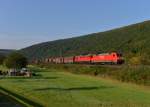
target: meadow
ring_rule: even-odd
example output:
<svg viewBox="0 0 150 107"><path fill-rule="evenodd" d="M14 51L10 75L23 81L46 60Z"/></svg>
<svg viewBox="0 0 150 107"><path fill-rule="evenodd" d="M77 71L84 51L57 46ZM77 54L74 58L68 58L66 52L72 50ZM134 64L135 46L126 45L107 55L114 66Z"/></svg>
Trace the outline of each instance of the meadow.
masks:
<svg viewBox="0 0 150 107"><path fill-rule="evenodd" d="M138 86L131 84L122 83L114 81L99 78L91 77L93 76L77 75L65 72L63 72L59 69L49 69L43 68L31 67L32 71L36 72L37 76L31 78L23 77L4 77L0 79L0 91L8 95L13 98L19 102L24 106L31 107L149 107L150 105L150 94L149 87L139 86Z"/></svg>

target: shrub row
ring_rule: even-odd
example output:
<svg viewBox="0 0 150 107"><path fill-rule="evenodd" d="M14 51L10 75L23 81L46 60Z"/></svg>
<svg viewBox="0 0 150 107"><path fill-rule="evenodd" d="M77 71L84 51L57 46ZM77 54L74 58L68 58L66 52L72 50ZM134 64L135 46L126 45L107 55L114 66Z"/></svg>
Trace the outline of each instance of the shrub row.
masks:
<svg viewBox="0 0 150 107"><path fill-rule="evenodd" d="M123 82L131 82L133 83L146 85L150 86L150 67L148 66L126 66L128 65L124 66L107 66L91 65L84 65L68 64L41 64L37 66L44 67L52 69L63 69L63 70L77 74L87 74L91 75L105 77L103 78L107 77L111 78L116 79Z"/></svg>

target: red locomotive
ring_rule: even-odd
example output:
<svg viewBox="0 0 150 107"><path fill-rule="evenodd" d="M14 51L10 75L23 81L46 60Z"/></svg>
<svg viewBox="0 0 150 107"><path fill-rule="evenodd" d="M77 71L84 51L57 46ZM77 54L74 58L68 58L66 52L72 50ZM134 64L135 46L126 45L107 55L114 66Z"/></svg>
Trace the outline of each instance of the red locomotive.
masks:
<svg viewBox="0 0 150 107"><path fill-rule="evenodd" d="M122 55L115 52L111 53L108 53L100 54L92 56L91 61L91 63L98 63L107 64L105 63L110 64L119 64L123 63Z"/></svg>
<svg viewBox="0 0 150 107"><path fill-rule="evenodd" d="M78 56L64 57L54 57L46 58L44 61L45 63L49 63L62 64L77 63L81 63L96 64L122 64L124 62L122 58L122 55L116 52L111 52L113 53L106 53L95 55L82 55ZM40 62L43 62L41 61L37 61ZM36 61L34 61L34 62L38 62Z"/></svg>

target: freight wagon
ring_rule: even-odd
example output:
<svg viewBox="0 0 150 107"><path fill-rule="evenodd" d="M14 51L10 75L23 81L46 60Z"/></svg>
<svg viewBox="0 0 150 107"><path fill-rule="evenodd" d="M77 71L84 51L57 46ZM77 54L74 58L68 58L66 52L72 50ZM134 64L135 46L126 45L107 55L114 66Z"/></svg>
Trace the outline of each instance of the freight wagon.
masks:
<svg viewBox="0 0 150 107"><path fill-rule="evenodd" d="M74 63L74 58L76 57L64 57L63 61L65 61L62 63Z"/></svg>
<svg viewBox="0 0 150 107"><path fill-rule="evenodd" d="M92 56L90 55L91 56L86 55L88 56L75 56L74 61L74 63L91 63L91 60Z"/></svg>

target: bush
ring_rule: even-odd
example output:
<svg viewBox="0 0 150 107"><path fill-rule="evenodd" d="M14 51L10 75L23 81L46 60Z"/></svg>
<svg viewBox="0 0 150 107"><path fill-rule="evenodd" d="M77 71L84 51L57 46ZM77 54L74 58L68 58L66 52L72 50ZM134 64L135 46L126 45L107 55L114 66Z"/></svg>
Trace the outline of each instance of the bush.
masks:
<svg viewBox="0 0 150 107"><path fill-rule="evenodd" d="M141 57L139 56L135 56L130 59L130 64L133 65L140 65L141 63Z"/></svg>

